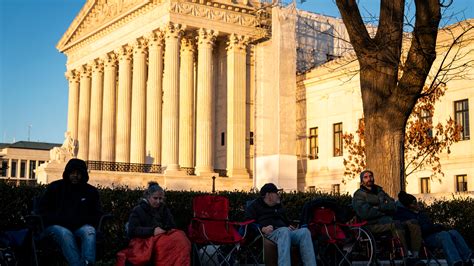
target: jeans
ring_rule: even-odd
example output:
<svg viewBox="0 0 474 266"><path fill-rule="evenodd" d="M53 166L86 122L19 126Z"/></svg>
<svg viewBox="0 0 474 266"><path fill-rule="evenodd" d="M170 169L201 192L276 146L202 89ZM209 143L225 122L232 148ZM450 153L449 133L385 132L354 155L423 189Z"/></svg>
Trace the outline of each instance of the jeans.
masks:
<svg viewBox="0 0 474 266"><path fill-rule="evenodd" d="M472 252L459 232L455 230L450 230L448 231L443 231L436 233L432 234L425 238L425 243L430 247L442 248L446 257L448 265L452 265L457 262L466 261L470 259Z"/></svg>
<svg viewBox="0 0 474 266"><path fill-rule="evenodd" d="M310 232L307 228L303 228L291 231L288 227L282 227L275 230L270 234L266 237L271 240L277 244L278 254L278 266L284 266L291 265L291 255L290 253L292 245L297 245L299 248L300 254L304 265L316 266L316 261L312 241Z"/></svg>
<svg viewBox="0 0 474 266"><path fill-rule="evenodd" d="M45 236L52 238L56 244L60 247L64 257L70 266L82 266L87 264L85 263L94 263L96 254L96 235L95 228L89 225L84 225L73 232L66 228L58 225L53 225L46 228L44 232ZM80 249L76 240L80 240L81 249Z"/></svg>

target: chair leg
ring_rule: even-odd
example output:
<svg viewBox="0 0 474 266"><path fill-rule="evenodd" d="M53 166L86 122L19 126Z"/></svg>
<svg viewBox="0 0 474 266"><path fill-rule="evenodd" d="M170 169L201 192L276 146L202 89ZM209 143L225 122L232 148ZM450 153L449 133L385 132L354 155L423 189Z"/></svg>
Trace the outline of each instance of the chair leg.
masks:
<svg viewBox="0 0 474 266"><path fill-rule="evenodd" d="M31 249L32 255L31 259L32 265L37 266L39 265L38 260L36 245L34 240L34 236L32 234L31 239Z"/></svg>

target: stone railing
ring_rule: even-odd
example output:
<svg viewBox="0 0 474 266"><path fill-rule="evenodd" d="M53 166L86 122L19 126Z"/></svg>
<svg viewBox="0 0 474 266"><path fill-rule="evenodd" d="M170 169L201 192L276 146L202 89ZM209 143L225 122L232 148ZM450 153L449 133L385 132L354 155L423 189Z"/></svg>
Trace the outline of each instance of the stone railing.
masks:
<svg viewBox="0 0 474 266"><path fill-rule="evenodd" d="M0 177L0 180L2 180L7 183L14 184L17 186L24 185L33 186L38 184L36 179L20 178L4 177Z"/></svg>
<svg viewBox="0 0 474 266"><path fill-rule="evenodd" d="M156 173L161 174L164 172L161 165L153 164L149 164L127 163L117 162L95 161L87 161L88 168L89 170L104 171L132 172L152 173Z"/></svg>

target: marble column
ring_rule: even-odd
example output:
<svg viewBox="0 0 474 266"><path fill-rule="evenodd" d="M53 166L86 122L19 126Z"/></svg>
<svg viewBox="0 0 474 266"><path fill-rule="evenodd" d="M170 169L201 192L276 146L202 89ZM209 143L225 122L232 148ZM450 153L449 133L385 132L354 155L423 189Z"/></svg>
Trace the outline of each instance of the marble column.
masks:
<svg viewBox="0 0 474 266"><path fill-rule="evenodd" d="M197 95L196 138L196 166L195 170L196 174L201 176L206 175L212 175L214 172L213 155L213 127L214 123L213 118L213 107L214 99L213 82L212 51L215 40L219 32L212 30L200 29L198 32L198 56L197 85Z"/></svg>
<svg viewBox="0 0 474 266"><path fill-rule="evenodd" d="M166 172L179 171L179 160L178 156L179 148L179 93L179 49L180 39L184 29L178 24L169 23L165 29L165 45L164 66L163 89L163 119L162 152L162 163L166 168Z"/></svg>
<svg viewBox="0 0 474 266"><path fill-rule="evenodd" d="M249 174L245 166L246 154L246 84L247 80L246 73L246 50L248 42L248 37L241 36L234 34L230 34L227 49L227 168L227 176L232 177L248 177Z"/></svg>
<svg viewBox="0 0 474 266"><path fill-rule="evenodd" d="M135 163L144 164L146 155L145 147L146 135L146 96L147 68L146 59L147 55L146 44L146 39L138 39L133 45L133 63L132 86L131 129L130 160L131 163Z"/></svg>
<svg viewBox="0 0 474 266"><path fill-rule="evenodd" d="M181 167L186 167L190 168L194 166L194 60L195 46L193 36L187 36L181 39L180 74L180 84L179 101L180 105L179 118L179 163Z"/></svg>
<svg viewBox="0 0 474 266"><path fill-rule="evenodd" d="M71 136L73 140L77 140L78 136L78 126L79 104L79 88L80 74L75 70L70 70L66 72L66 78L68 79L69 83L68 109L67 131L69 131Z"/></svg>
<svg viewBox="0 0 474 266"><path fill-rule="evenodd" d="M78 153L77 158L84 160L88 160L89 150L89 145L90 111L90 106L91 84L91 68L88 64L81 67L80 74L80 84L79 107L78 132Z"/></svg>
<svg viewBox="0 0 474 266"><path fill-rule="evenodd" d="M130 163L130 137L131 115L131 90L132 86L131 65L131 47L125 46L115 50L119 60L119 71L117 97L117 109L116 138L116 153L115 162Z"/></svg>
<svg viewBox="0 0 474 266"><path fill-rule="evenodd" d="M162 134L161 130L162 126L162 101L163 89L162 85L163 75L163 56L164 46L163 39L164 37L162 31L157 31L147 35L148 43L148 74L146 108L146 142L147 164L161 164L161 146L162 148L161 140Z"/></svg>
<svg viewBox="0 0 474 266"><path fill-rule="evenodd" d="M117 67L117 57L114 53L110 53L103 58L104 64L104 83L102 119L101 161L110 162L115 162L115 144L116 112L116 89Z"/></svg>
<svg viewBox="0 0 474 266"><path fill-rule="evenodd" d="M91 99L90 126L89 153L89 160L94 161L99 161L101 158L100 154L101 150L102 112L103 86L103 77L104 67L103 63L101 59L97 59L93 62L92 69L92 76Z"/></svg>

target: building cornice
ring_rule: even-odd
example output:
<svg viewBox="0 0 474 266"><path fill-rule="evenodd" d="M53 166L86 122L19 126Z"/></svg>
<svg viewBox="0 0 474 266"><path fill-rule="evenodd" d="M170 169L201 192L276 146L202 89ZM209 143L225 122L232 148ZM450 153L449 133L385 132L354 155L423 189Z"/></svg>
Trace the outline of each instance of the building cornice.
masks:
<svg viewBox="0 0 474 266"><path fill-rule="evenodd" d="M257 7L258 2L233 3L220 1L192 0L187 1L179 0L110 0L106 2L102 0L88 0L59 42L56 48L61 52L71 52L105 35L129 22L139 15L146 13L156 7L166 9L170 15L183 15L193 17L200 19L205 19L236 26L255 29L251 31L250 38L255 39L264 38L267 34L268 30L263 29L262 24L257 15L262 8Z"/></svg>

